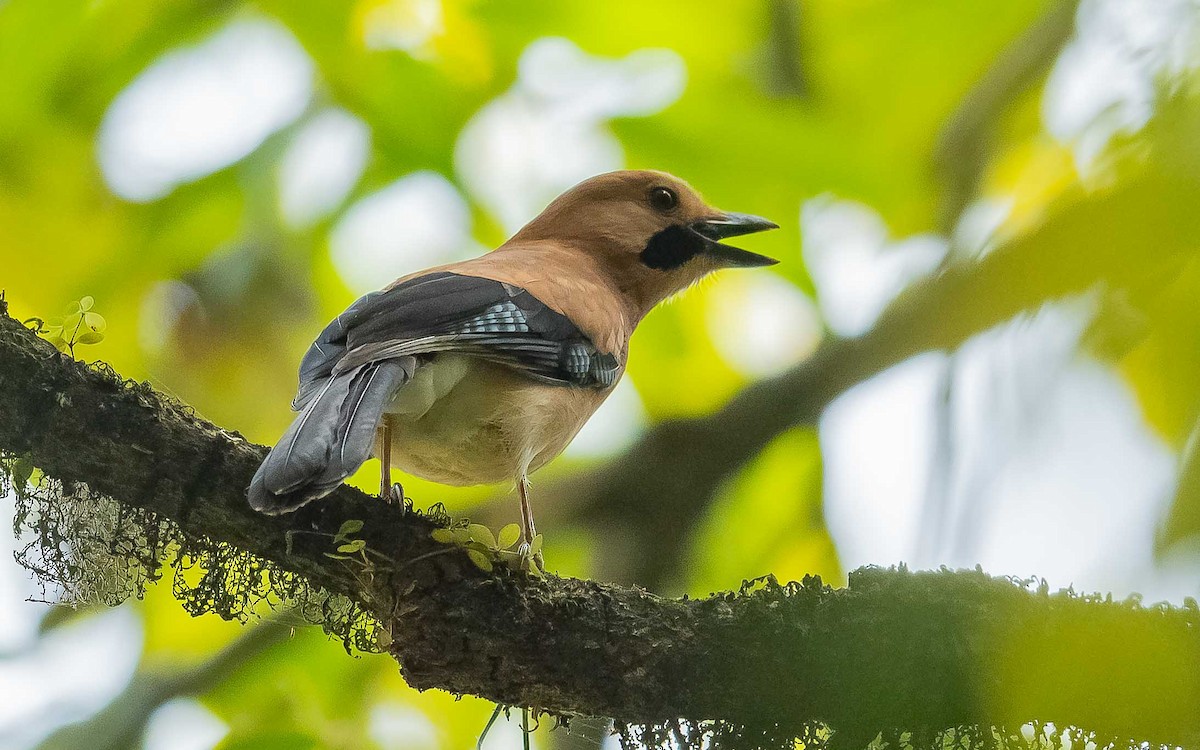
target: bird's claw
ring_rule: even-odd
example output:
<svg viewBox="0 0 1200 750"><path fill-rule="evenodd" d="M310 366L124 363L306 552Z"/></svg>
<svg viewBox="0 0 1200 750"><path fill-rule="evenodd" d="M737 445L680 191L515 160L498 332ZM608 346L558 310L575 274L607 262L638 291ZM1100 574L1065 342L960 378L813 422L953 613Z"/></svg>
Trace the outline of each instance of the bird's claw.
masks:
<svg viewBox="0 0 1200 750"><path fill-rule="evenodd" d="M396 506L400 511L402 515L407 511L408 501L404 494L403 486L399 483L393 483L389 489L384 499L387 504Z"/></svg>
<svg viewBox="0 0 1200 750"><path fill-rule="evenodd" d="M543 577L545 570L544 557L541 549L542 543L542 535L537 535L532 542L524 541L518 546L519 564L520 569L538 577Z"/></svg>

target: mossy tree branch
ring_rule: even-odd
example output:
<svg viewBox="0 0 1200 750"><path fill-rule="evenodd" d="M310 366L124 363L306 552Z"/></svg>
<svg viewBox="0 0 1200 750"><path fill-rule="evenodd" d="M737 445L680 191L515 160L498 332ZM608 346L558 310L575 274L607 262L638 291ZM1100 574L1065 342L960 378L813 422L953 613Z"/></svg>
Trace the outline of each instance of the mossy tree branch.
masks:
<svg viewBox="0 0 1200 750"><path fill-rule="evenodd" d="M482 573L459 551L431 541L432 520L389 506L348 487L293 515L268 519L248 509L244 491L264 449L197 417L185 407L143 385L128 385L111 372L65 358L6 314L0 317L0 452L27 455L48 475L66 483L81 482L125 505L146 509L177 524L186 535L225 542L361 603L382 622L406 679L417 688L435 687L563 714L607 715L625 723L662 723L678 717L721 720L775 737L801 735L818 722L831 727L844 747L863 745L880 731L903 730L923 736L957 726L1017 726L1032 719L1079 726L1107 739L1189 745L1200 739L1200 614L1195 608L1153 609L1037 591L975 572L913 574L903 570L862 570L852 575L848 589L834 590L815 580L784 586L771 583L702 600L667 600L635 588L553 577L541 580L510 572ZM353 564L325 556L329 539L346 519L361 519L368 547L397 562L384 572L365 577Z"/></svg>

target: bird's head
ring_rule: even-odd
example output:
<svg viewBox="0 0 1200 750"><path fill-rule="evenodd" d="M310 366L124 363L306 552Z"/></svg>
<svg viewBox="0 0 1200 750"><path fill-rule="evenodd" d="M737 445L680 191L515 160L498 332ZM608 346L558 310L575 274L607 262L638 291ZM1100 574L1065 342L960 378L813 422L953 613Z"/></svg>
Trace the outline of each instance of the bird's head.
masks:
<svg viewBox="0 0 1200 750"><path fill-rule="evenodd" d="M727 267L757 267L773 265L777 260L722 243L727 238L777 228L777 224L758 216L720 211L708 205L685 181L666 173L654 171L618 171L591 177L562 194L513 238L512 242L545 241L560 243L567 251L583 253L644 311L696 282L710 272Z"/></svg>

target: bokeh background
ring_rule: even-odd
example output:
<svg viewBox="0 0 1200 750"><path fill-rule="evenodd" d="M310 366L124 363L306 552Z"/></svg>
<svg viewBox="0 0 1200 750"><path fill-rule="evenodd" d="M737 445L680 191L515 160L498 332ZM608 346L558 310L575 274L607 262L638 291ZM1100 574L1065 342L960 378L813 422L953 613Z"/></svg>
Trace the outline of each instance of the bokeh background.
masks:
<svg viewBox="0 0 1200 750"><path fill-rule="evenodd" d="M982 566L988 573L1043 577L1052 585L1178 602L1200 590L1198 493L1179 481L1200 405L1200 274L1181 228L1142 220L1144 206L1200 211L1200 110L1194 97L1200 5L1192 0L740 0L736 2L500 2L481 0L0 0L0 282L15 317L53 317L87 294L108 323L104 341L75 351L176 396L216 423L268 444L286 427L298 358L318 329L359 295L413 270L478 254L500 243L559 192L591 174L624 167L665 169L686 178L718 206L773 217L783 228L745 243L783 261L769 271L727 272L655 312L636 333L628 376L564 456L536 479L568 493L574 476L617 458L656 423L712 413L748 384L799 365L826 340L861 336L911 281L1000 253L1013 238L1041 238L1045 257L1081 266L1115 248L1138 270L975 333L961 348L923 353L854 385L810 425L782 433L744 469L675 520L686 543L646 584L666 594L706 594L771 571L783 579L815 573L836 584L860 564ZM492 705L406 688L389 658L348 655L312 628L256 643L241 625L184 615L165 584L120 608L67 610L34 601L55 598L10 558L22 541L0 532L0 747L10 748L472 748ZM636 581L657 553L653 533L615 538L614 526L547 509L547 562L561 574ZM404 486L419 506L443 501L453 513L500 524L516 519L516 503L499 487L452 490L412 480ZM600 747L603 721L578 721L572 733L541 728L532 740L540 748ZM1056 218L1105 199L1122 233ZM484 747L520 747L515 722L500 722ZM163 689L164 677L209 669L187 688ZM374 462L353 480L367 490L378 480Z"/></svg>

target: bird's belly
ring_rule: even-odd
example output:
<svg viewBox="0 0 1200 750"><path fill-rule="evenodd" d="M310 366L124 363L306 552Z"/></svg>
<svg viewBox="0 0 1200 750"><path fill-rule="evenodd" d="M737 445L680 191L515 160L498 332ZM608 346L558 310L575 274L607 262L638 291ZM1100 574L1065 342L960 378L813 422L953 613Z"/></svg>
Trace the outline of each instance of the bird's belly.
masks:
<svg viewBox="0 0 1200 750"><path fill-rule="evenodd" d="M607 392L540 383L521 376L501 366L458 355L443 355L418 369L412 381L401 388L386 414L391 426L391 457L394 466L407 473L442 484L461 485L512 482L525 473L535 470L560 453L602 401Z"/></svg>
<svg viewBox="0 0 1200 750"><path fill-rule="evenodd" d="M520 474L520 462L503 432L496 424L485 423L475 426L435 414L419 420L397 420L393 422L391 447L393 465L408 474L443 484L458 486L510 482Z"/></svg>

